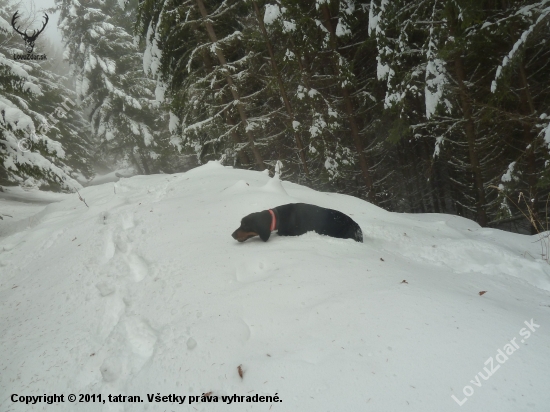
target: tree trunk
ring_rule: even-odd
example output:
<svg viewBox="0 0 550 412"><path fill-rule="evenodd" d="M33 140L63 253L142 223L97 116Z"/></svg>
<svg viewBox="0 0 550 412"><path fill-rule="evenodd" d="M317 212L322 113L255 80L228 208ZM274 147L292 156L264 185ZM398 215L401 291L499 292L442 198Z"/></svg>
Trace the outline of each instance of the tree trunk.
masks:
<svg viewBox="0 0 550 412"><path fill-rule="evenodd" d="M435 178L434 164L431 158L428 146L428 142L425 138L421 144L422 157L426 164L430 166L424 177L428 179L428 188L430 199L430 203L432 208L432 212L437 213L441 213L441 199Z"/></svg>
<svg viewBox="0 0 550 412"><path fill-rule="evenodd" d="M231 116L227 109L224 114L226 122L231 128L230 135L233 142L237 145L242 143L234 127L236 123ZM242 165L250 165L250 160L246 152L242 148L236 152L239 160ZM214 65L207 51L202 53L203 60L207 71L210 73L213 71L213 67ZM227 103L222 95L220 99L223 103ZM216 84L216 91L221 90Z"/></svg>
<svg viewBox="0 0 550 412"><path fill-rule="evenodd" d="M344 102L346 112L350 125L352 137L358 154L359 161L362 177L367 187L368 192L367 196L370 202L375 203L375 194L374 187L370 171L369 163L363 151L364 150L360 135L354 108L348 85L342 86L339 82L341 91ZM325 3L321 6L325 22L325 26L330 34L330 42L333 55L331 60L335 76L339 76L339 72L338 64L334 58L337 53L335 27L332 23L329 6Z"/></svg>
<svg viewBox="0 0 550 412"><path fill-rule="evenodd" d="M290 122L290 126L293 131L299 153L306 175L309 175L309 172L306 160L304 147L300 136L294 129L293 123L295 119L294 112L290 103L284 84L283 80L277 66L272 46L259 9L255 0L252 1L252 2L258 22L259 26L264 37L270 58L271 66L276 77L281 97L282 97Z"/></svg>
<svg viewBox="0 0 550 412"><path fill-rule="evenodd" d="M304 83L308 89L311 89L309 74L304 66L304 61L303 63L302 58L307 64L306 57L301 55L300 51L296 46L291 36L287 36L290 43L290 49L294 54L296 56L296 60L299 66L300 70L301 78Z"/></svg>
<svg viewBox="0 0 550 412"><path fill-rule="evenodd" d="M250 148L254 156L256 165L258 170L262 170L266 167L262 157L258 149L255 145L253 136L250 130L247 130L248 120L243 105L240 100L238 89L230 75L229 71L224 70L225 76L232 94L234 100L249 141ZM204 5L203 0L196 0L201 14L202 15L207 32L212 43L217 43L217 38L212 23L208 18L208 14ZM227 62L221 49L214 44L216 54L222 68L225 68Z"/></svg>
<svg viewBox="0 0 550 412"><path fill-rule="evenodd" d="M486 201L483 180L476 145L476 139L475 128L469 94L465 84L465 72L461 55L455 56L455 68L461 104L465 122L465 131L469 152L469 158L474 181L474 185L476 193L476 202L477 222L483 227L487 226L487 217L485 207Z"/></svg>
<svg viewBox="0 0 550 412"><path fill-rule="evenodd" d="M146 157L140 150L140 157L143 167L144 170L146 175L150 175L151 173L149 166L147 163Z"/></svg>
<svg viewBox="0 0 550 412"><path fill-rule="evenodd" d="M536 142L529 126L525 123L523 123L523 136L526 147L526 153L527 179L529 194L528 199L531 200L531 208L536 222L539 222L538 212L539 194L537 188L537 174L536 165L535 144ZM530 93L525 70L524 63L522 62L519 67L519 73L521 88L520 99L524 115L531 116L535 115L535 107ZM532 226L531 229L531 234L536 234L538 230L537 228Z"/></svg>
<svg viewBox="0 0 550 412"><path fill-rule="evenodd" d="M241 143L240 139L234 127L236 123L227 110L225 113L226 123L232 127L230 134L233 141L237 144ZM251 162L246 152L242 148L236 152L238 157L241 165L246 165L250 168Z"/></svg>
<svg viewBox="0 0 550 412"><path fill-rule="evenodd" d="M135 153L132 148L131 157L132 161L133 160L134 165L136 168L139 174L143 175L145 174L141 166Z"/></svg>

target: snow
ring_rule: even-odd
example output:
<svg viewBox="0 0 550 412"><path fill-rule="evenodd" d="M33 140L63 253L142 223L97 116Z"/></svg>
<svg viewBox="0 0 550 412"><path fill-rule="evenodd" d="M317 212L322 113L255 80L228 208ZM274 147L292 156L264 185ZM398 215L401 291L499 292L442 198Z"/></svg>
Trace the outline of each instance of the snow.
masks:
<svg viewBox="0 0 550 412"><path fill-rule="evenodd" d="M0 410L104 411L176 411L176 403L148 403L147 394L199 396L207 391L220 398L218 403L185 403L188 410L207 411L455 411L459 400L464 411L546 411L550 400L549 383L550 367L550 266L542 259L539 238L483 228L461 217L441 214L392 214L355 197L321 192L269 177L266 173L234 169L212 162L183 174L138 176L79 190L89 209L76 194L62 195L62 201L39 205L32 216L28 208L10 220L25 222L4 233L0 224ZM311 233L298 237L271 236L267 244L256 238L241 244L230 237L244 215L291 202L305 202L344 211L362 226L365 243L326 237ZM23 406L11 402L10 395L40 395L69 394L140 395L143 404L58 403ZM223 404L221 395L278 395L283 402ZM494 358L496 372L485 381L490 365L484 362ZM511 355L509 343L514 338L520 348ZM0 210L4 210L6 199L0 197Z"/></svg>
<svg viewBox="0 0 550 412"><path fill-rule="evenodd" d="M149 146L153 144L154 142L154 137L151 132L149 128L143 123L140 123L140 128L142 133L145 146Z"/></svg>
<svg viewBox="0 0 550 412"><path fill-rule="evenodd" d="M158 46L157 35L156 31L153 28L150 24L146 36L146 47L143 54L143 67L145 74L150 72L152 76L156 76L161 63L162 53ZM160 26L160 18L158 24Z"/></svg>
<svg viewBox="0 0 550 412"><path fill-rule="evenodd" d="M324 165L331 178L337 177L338 173L338 163L333 158L329 157L327 157Z"/></svg>
<svg viewBox="0 0 550 412"><path fill-rule="evenodd" d="M346 14L350 16L353 15L353 14L355 10L355 5L354 0L345 0L340 3L340 10L344 12ZM363 5L366 6L366 5L367 4Z"/></svg>
<svg viewBox="0 0 550 412"><path fill-rule="evenodd" d="M390 0L382 0L379 6L376 6L374 0L371 0L369 12L368 32L370 36L374 32L375 35L377 35L384 32L380 26L381 19L386 7Z"/></svg>
<svg viewBox="0 0 550 412"><path fill-rule="evenodd" d="M265 7L264 21L265 25L269 25L273 24L276 19L281 15L281 12L278 5L274 4L275 5L267 4Z"/></svg>
<svg viewBox="0 0 550 412"><path fill-rule="evenodd" d="M130 177L136 174L136 171L132 168L127 168L125 169L121 169L101 175L96 175L87 185L90 186L100 185L111 182L115 182L119 181L121 177Z"/></svg>
<svg viewBox="0 0 550 412"><path fill-rule="evenodd" d="M286 51L284 60L293 60L295 57L295 55L291 50L287 49Z"/></svg>
<svg viewBox="0 0 550 412"><path fill-rule="evenodd" d="M10 23L7 22L4 18L0 17L0 30L4 31L5 32L9 32L13 29Z"/></svg>
<svg viewBox="0 0 550 412"><path fill-rule="evenodd" d="M9 67L10 71L13 76L20 77L27 80L36 82L37 78L29 75L28 71L32 70L31 67L19 61L14 61L10 59L5 57L4 53L0 53L0 65Z"/></svg>
<svg viewBox="0 0 550 412"><path fill-rule="evenodd" d="M542 135L547 146L548 147L550 147L550 123L546 123L548 124L542 126L542 129L540 133ZM540 117L541 119L545 119L547 118L546 114L542 114Z"/></svg>
<svg viewBox="0 0 550 412"><path fill-rule="evenodd" d="M315 95L319 94L317 90L313 89L310 89L308 92L309 97L313 98Z"/></svg>
<svg viewBox="0 0 550 412"><path fill-rule="evenodd" d="M81 81L79 84L77 83L77 93L80 93L81 96L85 96L89 90L90 82L88 78L85 77L81 79ZM79 85L80 83L80 86L79 88Z"/></svg>
<svg viewBox="0 0 550 412"><path fill-rule="evenodd" d="M435 114L437 107L442 99L446 85L448 84L444 63L442 60L438 59L428 61L426 65L426 78L425 95L426 117L428 120Z"/></svg>
<svg viewBox="0 0 550 412"><path fill-rule="evenodd" d="M378 80L383 80L387 78L391 79L395 73L387 64L381 62L381 60L379 56L377 56L377 62L378 60L377 69L377 76Z"/></svg>
<svg viewBox="0 0 550 412"><path fill-rule="evenodd" d="M106 73L113 74L115 74L116 68L116 62L108 58L105 58L105 68L102 66Z"/></svg>
<svg viewBox="0 0 550 412"><path fill-rule="evenodd" d="M26 130L30 132L34 132L34 125L32 119L26 114L14 105L9 100L1 98L0 101L0 110L2 113L3 120L13 129L11 130Z"/></svg>
<svg viewBox="0 0 550 412"><path fill-rule="evenodd" d="M180 120L175 114L170 111L169 114L169 130L171 134L175 134L176 131L180 124Z"/></svg>
<svg viewBox="0 0 550 412"><path fill-rule="evenodd" d="M24 83L22 88L24 91L28 91L38 96L42 96L43 94L40 86L31 82L27 82L29 81L25 82Z"/></svg>
<svg viewBox="0 0 550 412"><path fill-rule="evenodd" d="M338 22L335 32L336 36L340 37L344 36L351 35L351 31L344 21L340 19Z"/></svg>
<svg viewBox="0 0 550 412"><path fill-rule="evenodd" d="M514 170L516 163L515 161L509 164L507 171L503 176L502 174L501 181L504 182L511 182L513 177Z"/></svg>
<svg viewBox="0 0 550 412"><path fill-rule="evenodd" d="M165 97L166 87L162 82L158 82L156 87L155 88L155 100L158 102L164 102Z"/></svg>
<svg viewBox="0 0 550 412"><path fill-rule="evenodd" d="M37 214L49 203L62 201L67 198L67 195L58 193L47 192L41 191L35 188L25 189L19 186L8 187L3 187L3 191L0 192L0 214L3 218L0 222L0 238L30 227L33 223Z"/></svg>
<svg viewBox="0 0 550 412"><path fill-rule="evenodd" d="M435 158L440 155L441 146L442 146L444 142L444 138L443 136L439 136L437 137L436 138L435 147L433 157Z"/></svg>
<svg viewBox="0 0 550 412"><path fill-rule="evenodd" d="M139 124L135 122L130 119L128 121L133 134L136 135L140 135L140 131Z"/></svg>
<svg viewBox="0 0 550 412"><path fill-rule="evenodd" d="M313 138L321 134L323 129L324 130L327 126L327 124L323 117L320 113L314 113L312 117L312 124L309 129L309 132Z"/></svg>
<svg viewBox="0 0 550 412"><path fill-rule="evenodd" d="M426 52L426 56L427 60L425 74L425 95L426 117L429 120L436 112L436 110L443 97L445 89L449 82L447 78L445 67L445 62L437 57L437 37L434 33L434 24L431 24L429 33L428 48ZM434 5L434 10L432 15L432 19L436 18L435 3Z"/></svg>
<svg viewBox="0 0 550 412"><path fill-rule="evenodd" d="M114 139L115 135L114 131L108 130L105 132L105 137L106 141L110 141Z"/></svg>
<svg viewBox="0 0 550 412"><path fill-rule="evenodd" d="M94 54L89 54L85 60L84 69L85 72L90 72L95 68L97 64L97 59L92 55Z"/></svg>
<svg viewBox="0 0 550 412"><path fill-rule="evenodd" d="M296 24L294 20L290 20L292 21L283 21L283 32L288 33L292 32L296 30Z"/></svg>
<svg viewBox="0 0 550 412"><path fill-rule="evenodd" d="M305 93L307 92L307 89L304 87L300 85L298 85L297 88L296 96L301 100L302 99L305 97Z"/></svg>
<svg viewBox="0 0 550 412"><path fill-rule="evenodd" d="M328 5L330 3L329 0L315 0L315 5L317 10L319 10L319 9L323 4L327 4Z"/></svg>

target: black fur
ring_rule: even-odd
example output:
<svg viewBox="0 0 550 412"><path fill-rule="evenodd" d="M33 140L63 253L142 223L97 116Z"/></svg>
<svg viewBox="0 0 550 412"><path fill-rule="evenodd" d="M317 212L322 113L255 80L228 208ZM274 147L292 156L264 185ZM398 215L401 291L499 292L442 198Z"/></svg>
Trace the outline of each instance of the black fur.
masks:
<svg viewBox="0 0 550 412"><path fill-rule="evenodd" d="M352 239L358 242L363 242L363 237L361 229L355 221L343 213L335 210L302 203L284 205L271 209L276 214L278 234L282 236L298 236L310 231L314 231L319 234L337 238ZM245 216L241 221L241 226L232 234L233 238L242 242L253 236L259 235L264 242L270 238L271 213L267 210Z"/></svg>

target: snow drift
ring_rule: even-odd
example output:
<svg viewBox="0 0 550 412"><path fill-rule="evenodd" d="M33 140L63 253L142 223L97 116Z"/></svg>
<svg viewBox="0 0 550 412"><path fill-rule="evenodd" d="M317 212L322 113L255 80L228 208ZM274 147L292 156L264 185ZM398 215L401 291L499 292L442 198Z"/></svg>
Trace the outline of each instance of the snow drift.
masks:
<svg viewBox="0 0 550 412"><path fill-rule="evenodd" d="M183 174L134 177L81 190L88 207L73 194L46 206L35 203L37 209L3 231L7 220L0 222L0 410L97 411L243 410L274 411L547 411L550 404L550 266L542 260L538 238L482 228L467 219L446 215L411 215L390 213L361 200L340 194L322 193L291 183L273 181L264 173L238 170L211 163ZM271 237L267 244L256 238L240 244L229 237L244 215L294 201L342 210L362 226L365 243L307 234L299 237ZM13 396L64 395L64 402L26 404L13 401ZM198 396L207 392L218 401L177 404L172 396ZM102 402L68 403L67 395L102 395ZM108 395L140 396L141 402L108 402ZM271 402L246 402L246 396L264 396ZM243 401L222 402L222 396L243 396ZM148 395L162 400L149 402Z"/></svg>

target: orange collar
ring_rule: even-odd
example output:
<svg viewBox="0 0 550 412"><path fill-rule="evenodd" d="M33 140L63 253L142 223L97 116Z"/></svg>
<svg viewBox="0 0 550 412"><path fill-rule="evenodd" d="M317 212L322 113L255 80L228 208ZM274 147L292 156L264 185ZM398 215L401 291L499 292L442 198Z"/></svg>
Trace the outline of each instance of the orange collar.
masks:
<svg viewBox="0 0 550 412"><path fill-rule="evenodd" d="M277 223L275 213L270 209L268 210L271 215L272 219L271 222L270 231L274 231L276 229Z"/></svg>

